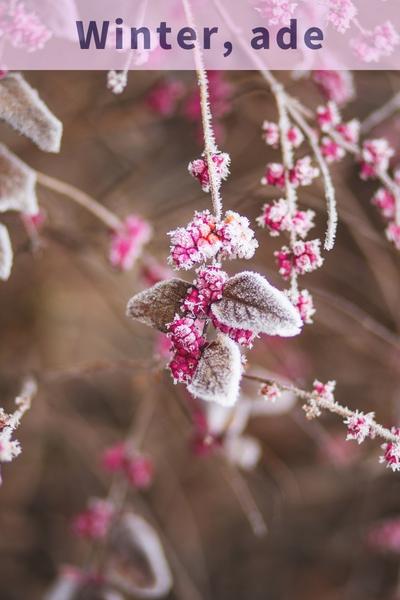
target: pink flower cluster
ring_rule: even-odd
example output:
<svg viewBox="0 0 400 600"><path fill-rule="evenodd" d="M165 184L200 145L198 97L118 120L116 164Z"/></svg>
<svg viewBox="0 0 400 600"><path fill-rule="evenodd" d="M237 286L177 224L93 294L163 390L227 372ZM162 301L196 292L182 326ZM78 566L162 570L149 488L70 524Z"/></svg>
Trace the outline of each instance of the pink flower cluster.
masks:
<svg viewBox="0 0 400 600"><path fill-rule="evenodd" d="M288 296L292 303L297 309L304 324L313 324L313 317L316 311L314 305L313 298L309 291L305 289L301 290L293 291L287 291Z"/></svg>
<svg viewBox="0 0 400 600"><path fill-rule="evenodd" d="M209 169L205 158L200 158L189 163L188 168L190 174L199 181L203 191L207 193L210 192L210 184ZM224 180L226 180L229 174L230 156L226 153L217 153L212 156L212 159L215 165L215 172L219 179L219 184Z"/></svg>
<svg viewBox="0 0 400 600"><path fill-rule="evenodd" d="M152 233L152 229L148 222L133 214L128 216L120 227L112 233L109 258L111 265L124 271L131 269L135 262L142 252L143 246L151 240Z"/></svg>
<svg viewBox="0 0 400 600"><path fill-rule="evenodd" d="M195 316L207 316L212 303L221 299L225 283L229 276L217 266L202 267L198 270L194 285L189 291L183 302L183 310Z"/></svg>
<svg viewBox="0 0 400 600"><path fill-rule="evenodd" d="M154 466L152 460L147 456L135 452L131 452L125 443L121 442L116 444L109 448L103 453L102 460L102 465L105 470L114 473L118 472L124 475L128 482L137 489L146 489L152 484L154 473Z"/></svg>
<svg viewBox="0 0 400 600"><path fill-rule="evenodd" d="M344 33L348 30L358 11L352 0L329 0L328 20L339 33Z"/></svg>
<svg viewBox="0 0 400 600"><path fill-rule="evenodd" d="M381 173L388 171L390 160L394 155L394 151L390 146L387 140L383 138L364 141L361 150L361 158L360 177L364 180L376 177Z"/></svg>
<svg viewBox="0 0 400 600"><path fill-rule="evenodd" d="M356 410L353 415L346 418L344 422L347 426L348 432L346 439L349 440L355 440L360 444L365 441L366 437L374 437L373 427L374 423L374 413L365 414Z"/></svg>
<svg viewBox="0 0 400 600"><path fill-rule="evenodd" d="M276 148L278 147L280 140L280 134L279 127L277 123L265 120L263 123L262 128L262 136L266 144ZM300 129L296 126L292 126L288 129L287 136L287 140L294 148L298 148L304 140L304 136Z"/></svg>
<svg viewBox="0 0 400 600"><path fill-rule="evenodd" d="M263 211L260 217L257 218L257 223L262 227L267 228L271 236L276 237L282 232L295 232L300 238L305 238L314 225L315 212L311 210L302 211L297 209L293 216L290 213L289 203L286 199L281 198L263 206Z"/></svg>
<svg viewBox="0 0 400 600"><path fill-rule="evenodd" d="M299 3L288 0L253 0L252 3L255 9L267 20L270 25L287 25L293 16Z"/></svg>
<svg viewBox="0 0 400 600"><path fill-rule="evenodd" d="M288 171L288 178L291 184L295 187L311 185L314 179L319 176L319 169L312 166L311 159L308 155L302 158L297 160L293 168ZM285 168L283 164L279 163L268 163L266 167L265 173L261 180L262 185L269 185L281 188L285 188Z"/></svg>
<svg viewBox="0 0 400 600"><path fill-rule="evenodd" d="M22 48L30 52L42 49L52 36L51 31L46 27L35 13L28 10L23 2L16 2L12 3L3 1L0 5L0 32L2 36L6 36L12 45L17 48Z"/></svg>
<svg viewBox="0 0 400 600"><path fill-rule="evenodd" d="M250 229L248 219L232 211L227 211L223 220L219 222L209 211L196 212L194 218L185 228L181 227L169 233L171 240L171 253L168 261L179 269L190 269L195 265L206 261L214 257L219 253L223 258L251 258L254 254L258 244L254 237L254 232Z"/></svg>
<svg viewBox="0 0 400 600"><path fill-rule="evenodd" d="M167 79L155 85L150 91L146 99L147 106L154 112L164 117L171 117L176 111L178 103L184 95L185 89L183 82L177 79Z"/></svg>
<svg viewBox="0 0 400 600"><path fill-rule="evenodd" d="M168 335L170 338L172 346L173 356L169 364L169 367L175 383L179 382L187 384L191 381L197 367L203 349L206 343L205 339L202 335L202 323L195 318L190 316L181 317L180 315L176 315L173 322L169 326L169 331Z"/></svg>
<svg viewBox="0 0 400 600"><path fill-rule="evenodd" d="M279 268L279 272L285 279L289 279L293 274L302 275L313 271L322 266L323 262L320 251L320 240L316 239L307 241L296 241L291 248L285 246L274 253Z"/></svg>
<svg viewBox="0 0 400 600"><path fill-rule="evenodd" d="M314 81L326 99L335 102L339 107L344 105L353 99L355 93L353 79L350 71L316 70L311 72Z"/></svg>
<svg viewBox="0 0 400 600"><path fill-rule="evenodd" d="M104 538L107 533L113 517L114 511L112 504L110 502L96 498L91 500L88 508L84 511L78 514L72 521L72 528L76 536L92 540L96 540Z"/></svg>
<svg viewBox="0 0 400 600"><path fill-rule="evenodd" d="M392 442L384 443L381 447L384 452L380 459L380 463L386 464L387 468L390 468L393 472L400 471L400 428L393 427L391 430L394 435L399 436L399 442Z"/></svg>
<svg viewBox="0 0 400 600"><path fill-rule="evenodd" d="M359 37L351 41L351 45L356 55L362 60L367 63L378 62L384 57L388 57L393 53L395 48L400 42L400 36L390 21L387 21L381 25L377 25L371 32L365 32Z"/></svg>
<svg viewBox="0 0 400 600"><path fill-rule="evenodd" d="M335 102L330 101L324 106L317 107L316 120L320 130L323 134L320 141L320 146L321 152L328 163L337 162L341 160L346 154L345 150L340 141L353 145L358 142L360 125L358 120L354 119L346 123L342 121L339 110Z"/></svg>

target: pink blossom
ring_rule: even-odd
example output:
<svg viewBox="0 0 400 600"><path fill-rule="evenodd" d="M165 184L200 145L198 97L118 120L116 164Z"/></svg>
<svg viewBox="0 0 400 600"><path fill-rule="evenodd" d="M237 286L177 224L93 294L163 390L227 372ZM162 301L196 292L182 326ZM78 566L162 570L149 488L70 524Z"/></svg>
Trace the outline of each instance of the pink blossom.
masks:
<svg viewBox="0 0 400 600"><path fill-rule="evenodd" d="M398 225L394 222L393 222L388 225L388 226L385 231L387 239L394 244L397 250L400 250L400 225Z"/></svg>
<svg viewBox="0 0 400 600"><path fill-rule="evenodd" d="M386 139L381 138L379 139L367 140L363 143L361 151L361 157L362 161L361 166L361 171L360 175L362 179L366 179L377 176L381 172L387 171L391 157L394 155L394 150L389 145Z"/></svg>
<svg viewBox="0 0 400 600"><path fill-rule="evenodd" d="M357 144L359 140L360 128L360 123L358 119L353 119L346 123L341 123L336 126L336 130L345 141L353 144Z"/></svg>
<svg viewBox="0 0 400 600"><path fill-rule="evenodd" d="M236 212L232 211L227 211L223 220L217 227L217 232L222 241L221 257L233 259L249 259L253 257L259 243L254 238L254 231L251 229L249 221L246 217L240 215Z"/></svg>
<svg viewBox="0 0 400 600"><path fill-rule="evenodd" d="M147 106L154 112L164 117L169 117L173 115L176 110L178 104L184 93L185 87L182 81L175 79L168 79L155 85L148 94L146 100Z"/></svg>
<svg viewBox="0 0 400 600"><path fill-rule="evenodd" d="M291 249L285 246L280 250L274 253L277 260L280 274L287 280L292 274L294 272L299 275L314 271L316 269L322 266L323 260L320 253L320 240L317 239L309 241L296 241Z"/></svg>
<svg viewBox="0 0 400 600"><path fill-rule="evenodd" d="M17 48L21 48L25 49L29 52L33 52L42 49L52 36L51 32L44 24L34 12L29 12L22 1L14 3L10 3L10 7L4 14L4 7L1 7L2 13L0 17L0 29L3 34L6 34L12 45Z"/></svg>
<svg viewBox="0 0 400 600"><path fill-rule="evenodd" d="M203 191L207 193L210 192L210 186L209 171L207 162L204 158L200 158L189 163L188 168L190 174L200 182ZM222 180L226 180L229 174L230 156L226 153L213 154L212 159L215 165L215 171L218 177L218 184L220 184Z"/></svg>
<svg viewBox="0 0 400 600"><path fill-rule="evenodd" d="M375 524L369 528L367 535L367 539L369 546L377 550L392 552L399 554L400 552L400 520L398 517L394 517Z"/></svg>
<svg viewBox="0 0 400 600"><path fill-rule="evenodd" d="M301 237L305 237L313 226L313 220L315 215L315 211L309 210L305 211L297 210L292 218L290 215L290 208L287 199L274 200L272 204L265 204L263 207L263 212L261 216L257 218L257 223L262 227L266 227L269 231L270 235L274 237L279 235L283 231L294 232Z"/></svg>
<svg viewBox="0 0 400 600"><path fill-rule="evenodd" d="M304 140L304 136L300 129L296 126L292 126L288 129L287 134L287 138L289 142L294 148L298 148L303 142Z"/></svg>
<svg viewBox="0 0 400 600"><path fill-rule="evenodd" d="M116 472L122 469L125 463L126 449L125 444L121 442L105 450L102 456L102 465L105 470L112 472Z"/></svg>
<svg viewBox="0 0 400 600"><path fill-rule="evenodd" d="M152 235L152 229L148 222L133 213L127 217L123 223L112 235L110 253L109 257L111 265L124 271L131 269L143 250L143 246L148 243Z"/></svg>
<svg viewBox="0 0 400 600"><path fill-rule="evenodd" d="M336 385L336 381L328 381L327 383L323 383L316 379L313 383L313 390L316 395L330 402L334 401L334 392Z"/></svg>
<svg viewBox="0 0 400 600"><path fill-rule="evenodd" d="M182 305L184 310L196 316L204 316L208 314L211 303L221 299L224 285L229 276L217 266L206 266L199 269L197 273L197 277L194 283L195 287L190 289Z"/></svg>
<svg viewBox="0 0 400 600"><path fill-rule="evenodd" d="M376 192L372 199L372 204L376 206L381 212L382 216L386 219L393 219L395 215L395 198L387 189L382 187Z"/></svg>
<svg viewBox="0 0 400 600"><path fill-rule="evenodd" d="M274 146L272 147L277 147L279 143L280 137L279 129L278 125L274 122L272 122L265 120L262 126L262 132L263 132L262 136L267 145Z"/></svg>
<svg viewBox="0 0 400 600"><path fill-rule="evenodd" d="M288 295L292 303L297 309L304 324L313 324L313 318L312 318L316 311L314 305L312 296L307 289L303 290L294 292L288 292Z"/></svg>
<svg viewBox="0 0 400 600"><path fill-rule="evenodd" d="M320 145L322 154L326 159L328 163L339 162L345 155L345 150L330 137L324 136L321 140Z"/></svg>
<svg viewBox="0 0 400 600"><path fill-rule="evenodd" d="M296 161L295 166L290 170L289 177L290 181L294 187L311 185L314 179L318 177L320 173L318 168L312 166L310 156L306 156Z"/></svg>
<svg viewBox="0 0 400 600"><path fill-rule="evenodd" d="M380 447L384 450L384 454L379 459L380 463L386 463L387 468L390 468L393 472L400 471L400 429L394 427L391 431L395 435L399 436L399 442L392 442L385 443Z"/></svg>
<svg viewBox="0 0 400 600"><path fill-rule="evenodd" d="M316 113L316 119L319 126L322 131L328 132L336 127L341 121L341 117L337 105L333 101L329 101L326 106L318 106Z"/></svg>
<svg viewBox="0 0 400 600"><path fill-rule="evenodd" d="M216 218L207 210L200 212L196 212L193 220L188 224L186 228L181 227L167 234L171 237L171 249L170 262L178 268L189 269L196 264L204 261L215 256L222 246L221 240L216 233Z"/></svg>
<svg viewBox="0 0 400 600"><path fill-rule="evenodd" d="M292 17L298 5L298 2L292 2L289 0L253 0L252 3L255 9L261 14L263 18L267 19L268 23L272 25L287 25Z"/></svg>
<svg viewBox="0 0 400 600"><path fill-rule="evenodd" d="M93 540L103 539L107 533L113 517L114 510L112 504L107 501L97 499L93 499L90 504L87 510L79 514L73 519L72 526L74 533L78 536Z"/></svg>
<svg viewBox="0 0 400 600"><path fill-rule="evenodd" d="M225 334L238 344L246 347L251 348L256 335L255 333L249 330L241 329L230 327L222 323L212 314L212 320L214 327L220 331Z"/></svg>
<svg viewBox="0 0 400 600"><path fill-rule="evenodd" d="M282 391L280 387L275 383L269 383L263 385L260 390L260 394L265 397L269 401L274 403L278 399L279 399L282 394Z"/></svg>
<svg viewBox="0 0 400 600"><path fill-rule="evenodd" d="M137 489L146 489L152 484L154 473L154 467L153 462L149 457L142 455L136 455L127 461L124 471L127 480Z"/></svg>
<svg viewBox="0 0 400 600"><path fill-rule="evenodd" d="M344 422L347 426L348 432L346 440L356 440L360 444L368 437L369 437L373 434L372 427L374 423L374 413L365 414L356 410L353 415L345 419Z"/></svg>
<svg viewBox="0 0 400 600"><path fill-rule="evenodd" d="M328 100L335 102L338 106L342 106L354 98L354 85L352 76L350 71L316 70L312 72L313 78L320 90Z"/></svg>
<svg viewBox="0 0 400 600"><path fill-rule="evenodd" d="M285 169L282 163L269 163L266 167L265 173L261 180L261 185L270 185L275 186L281 188L285 188Z"/></svg>
<svg viewBox="0 0 400 600"><path fill-rule="evenodd" d="M351 23L357 14L357 9L352 0L329 0L329 5L328 20L339 33L345 33L348 29L350 27Z"/></svg>
<svg viewBox="0 0 400 600"><path fill-rule="evenodd" d="M400 37L390 21L388 21L383 24L376 26L371 33L364 33L362 36L352 40L351 45L356 55L366 63L377 62L383 57L391 55L400 41Z"/></svg>

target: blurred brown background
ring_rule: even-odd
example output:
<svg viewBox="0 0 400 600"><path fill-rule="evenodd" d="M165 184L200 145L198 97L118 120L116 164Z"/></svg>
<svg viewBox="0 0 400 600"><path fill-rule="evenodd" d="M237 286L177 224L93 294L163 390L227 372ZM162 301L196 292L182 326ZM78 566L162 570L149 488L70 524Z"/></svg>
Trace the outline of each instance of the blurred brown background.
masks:
<svg viewBox="0 0 400 600"><path fill-rule="evenodd" d="M125 319L125 305L131 294L143 286L135 271L123 274L114 272L107 263L108 234L100 224L65 198L39 188L39 198L47 216L42 252L32 256L22 225L14 213L6 216L17 255L11 279L0 287L1 348L0 404L9 410L24 374L37 373L41 390L17 435L23 446L22 456L3 470L4 482L0 492L0 600L32 600L41 597L62 563L84 564L89 548L70 534L70 518L85 506L88 497L106 495L111 480L98 468L101 449L125 436L141 400L153 394L157 406L143 446L154 458L157 472L154 486L135 502L164 535L175 557L172 564L177 583L169 598L190 600L189 576L202 598L217 600L395 600L398 583L399 558L371 551L363 541L369 525L378 519L399 514L400 477L377 464L380 443L367 442L348 466L322 455L328 436L345 436L345 428L333 417L309 424L296 408L291 414L253 419L249 430L263 442L263 459L255 472L244 476L270 529L265 539L255 538L228 481L220 458L195 459L187 448L191 427L182 408L182 388L173 386L167 373L155 378L145 370L133 372L113 366L117 360L151 358L154 339L150 330ZM378 421L385 424L400 423L399 359L400 291L398 253L386 242L380 217L369 201L376 186L359 181L352 158L333 168L341 219L336 247L327 257L323 268L302 280L315 296L317 313L314 326L308 326L298 339L283 341L259 340L248 361L292 378L296 384L309 388L314 378L338 380L337 399L353 408L376 411ZM32 167L74 184L123 216L135 211L151 221L156 233L148 249L163 262L168 254L167 231L190 220L194 209L208 208L208 198L187 174L187 162L200 154L194 130L179 114L165 120L151 113L143 102L149 89L166 74L131 72L126 92L117 98L106 89L104 73L72 72L26 73L26 77L65 125L61 155L46 155L2 124L0 138ZM232 111L224 118L225 140L221 147L232 155L232 175L224 187L224 208L234 208L254 221L265 199L275 194L258 186L266 162L277 157L260 139L260 122L276 118L273 100L256 73L226 73L234 86ZM399 73L361 72L356 74L357 99L344 110L345 118L364 118L400 89ZM260 248L251 264L229 264L227 269L253 268L267 275L278 287L285 287L277 274L272 253L280 244L257 228ZM318 233L322 235L326 217L323 195L319 185L304 190L301 201L317 211ZM281 76L291 90L312 107L322 100L310 81L292 82L284 72ZM394 117L386 127L396 144L400 125ZM193 85L192 72L173 75ZM89 368L100 359L99 369Z"/></svg>

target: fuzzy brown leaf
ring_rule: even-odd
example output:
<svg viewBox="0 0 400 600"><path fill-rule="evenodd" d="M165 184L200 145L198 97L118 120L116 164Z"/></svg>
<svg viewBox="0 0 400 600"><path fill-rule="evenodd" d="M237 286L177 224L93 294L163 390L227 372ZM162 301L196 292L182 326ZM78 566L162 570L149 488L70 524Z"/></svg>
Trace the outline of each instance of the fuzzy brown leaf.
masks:
<svg viewBox="0 0 400 600"><path fill-rule="evenodd" d="M234 405L238 397L239 391L239 386L242 372L240 351L237 345L225 335L220 335L217 340L213 342L204 350L193 378L188 387L188 391L195 397L203 400L216 402L224 406L230 406Z"/></svg>
<svg viewBox="0 0 400 600"><path fill-rule="evenodd" d="M33 141L40 149L50 152L59 152L62 133L62 124L50 111L46 105L40 98L36 90L31 87L19 73L12 73L0 81L0 118L4 120L15 129Z"/></svg>
<svg viewBox="0 0 400 600"><path fill-rule="evenodd" d="M4 212L10 210L15 210L30 214L36 214L39 210L37 201L36 190L36 173L23 162L4 145L0 143L0 212Z"/></svg>
<svg viewBox="0 0 400 600"><path fill-rule="evenodd" d="M288 337L296 335L301 331L302 323L298 311L291 303L285 294L274 287L263 277L257 273L251 272L242 272L229 279L225 285L222 299L212 305L211 309L216 318L225 325L236 328L250 330L256 333L263 333Z"/></svg>
<svg viewBox="0 0 400 600"><path fill-rule="evenodd" d="M176 278L166 281L162 281L151 288L139 293L132 297L128 303L127 312L128 316L150 326L154 327L163 333L167 333L167 325L173 321L175 314L179 312L180 305L191 285L191 284L183 280Z"/></svg>

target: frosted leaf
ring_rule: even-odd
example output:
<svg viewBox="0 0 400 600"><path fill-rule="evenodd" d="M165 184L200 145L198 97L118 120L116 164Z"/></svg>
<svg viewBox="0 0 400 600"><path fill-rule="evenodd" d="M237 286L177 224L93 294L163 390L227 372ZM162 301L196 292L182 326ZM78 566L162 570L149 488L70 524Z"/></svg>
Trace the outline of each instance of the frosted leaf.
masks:
<svg viewBox="0 0 400 600"><path fill-rule="evenodd" d="M5 281L9 278L11 271L13 260L13 253L10 238L7 229L4 225L0 224L0 279Z"/></svg>
<svg viewBox="0 0 400 600"><path fill-rule="evenodd" d="M0 81L0 118L4 120L15 129L33 141L40 149L50 152L59 152L62 133L62 124L50 111L34 89L29 85L19 73L12 73Z"/></svg>
<svg viewBox="0 0 400 600"><path fill-rule="evenodd" d="M158 535L151 525L139 515L129 513L124 515L120 521L113 528L110 541L110 552L108 564L107 580L121 590L136 598L162 598L168 594L173 584L172 575L162 546ZM144 558L151 576L146 578L144 582L140 567ZM142 561L137 561L138 553Z"/></svg>
<svg viewBox="0 0 400 600"><path fill-rule="evenodd" d="M0 143L0 212L4 212L10 210L15 210L30 214L37 214L39 210L35 188L36 184L36 173L23 162L4 145Z"/></svg>
<svg viewBox="0 0 400 600"><path fill-rule="evenodd" d="M296 309L291 303L285 294L274 287L263 277L257 273L251 272L242 272L229 279L225 285L222 299L212 305L211 310L220 322L228 326L240 329L250 330L256 333L263 333L288 337L299 334L302 326L302 322Z"/></svg>
<svg viewBox="0 0 400 600"><path fill-rule="evenodd" d="M52 32L57 37L74 41L76 38L76 22L79 18L78 11L76 5L75 0L47 0L35 0L34 7L37 14L40 18Z"/></svg>
<svg viewBox="0 0 400 600"><path fill-rule="evenodd" d="M224 406L231 406L235 404L239 393L239 385L242 371L240 350L237 345L225 335L220 335L217 340L212 342L204 350L192 380L187 389L195 397L203 400L216 402Z"/></svg>
<svg viewBox="0 0 400 600"><path fill-rule="evenodd" d="M180 306L191 284L178 278L174 278L167 281L160 282L151 288L139 293L132 297L128 303L126 315L147 325L154 327L164 333L168 332L167 325L174 320L175 314L179 312Z"/></svg>

